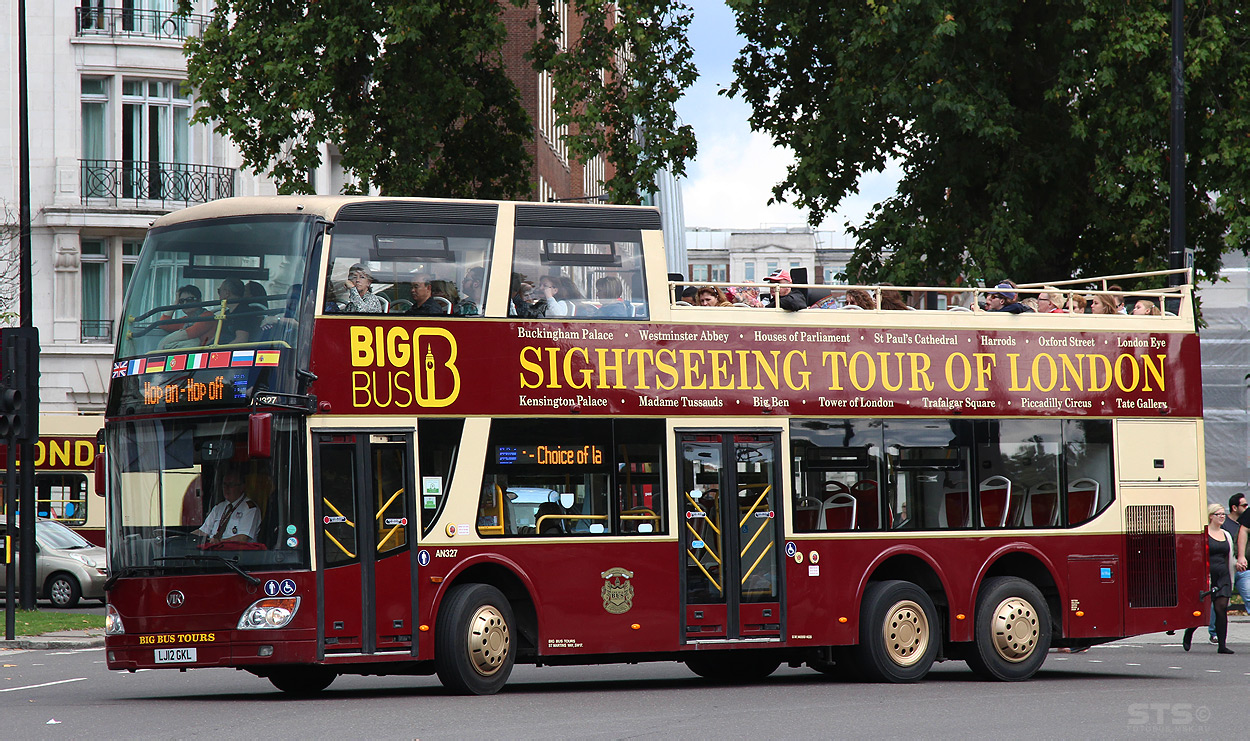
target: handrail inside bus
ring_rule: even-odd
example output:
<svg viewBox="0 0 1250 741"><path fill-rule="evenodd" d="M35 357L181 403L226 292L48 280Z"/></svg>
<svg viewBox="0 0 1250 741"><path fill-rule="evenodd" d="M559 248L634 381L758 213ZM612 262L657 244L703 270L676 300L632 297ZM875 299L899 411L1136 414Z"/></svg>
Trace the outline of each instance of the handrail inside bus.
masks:
<svg viewBox="0 0 1250 741"><path fill-rule="evenodd" d="M542 534L542 524L547 520L569 521L588 520L606 520L609 515L563 515L545 514L538 517L535 524L535 533Z"/></svg>
<svg viewBox="0 0 1250 741"><path fill-rule="evenodd" d="M744 586L746 581L765 556L770 552L774 544L774 543L771 539L762 550L760 554L750 567L744 574L740 583Z"/></svg>

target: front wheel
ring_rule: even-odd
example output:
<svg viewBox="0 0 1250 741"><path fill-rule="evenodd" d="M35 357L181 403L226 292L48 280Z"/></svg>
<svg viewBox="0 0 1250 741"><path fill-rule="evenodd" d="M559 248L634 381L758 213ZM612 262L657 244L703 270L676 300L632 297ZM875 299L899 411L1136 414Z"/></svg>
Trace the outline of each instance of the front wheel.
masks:
<svg viewBox="0 0 1250 741"><path fill-rule="evenodd" d="M337 676L336 672L325 667L317 666L305 666L301 667L281 670L270 673L267 677L275 687L285 693L297 696L309 696L317 694L328 687Z"/></svg>
<svg viewBox="0 0 1250 741"><path fill-rule="evenodd" d="M984 678L1002 681L1026 680L1038 671L1045 659L1051 643L1051 627L1049 611L1043 596L1033 584L1015 577L996 577L985 580L978 596L975 623L975 639L965 658L971 669Z"/></svg>
<svg viewBox="0 0 1250 741"><path fill-rule="evenodd" d="M909 581L893 580L870 584L865 593L861 608L860 640L856 650L856 663L867 679L882 682L904 683L918 681L926 675L935 660L941 634L939 622L932 599L923 589Z"/></svg>
<svg viewBox="0 0 1250 741"><path fill-rule="evenodd" d="M438 613L435 644L435 666L440 682L453 693L480 695L497 693L506 683L515 661L515 652L512 643L513 612L506 597L495 587L484 584L462 584L452 588L443 600Z"/></svg>
<svg viewBox="0 0 1250 741"><path fill-rule="evenodd" d="M47 591L48 597L54 606L61 608L71 608L77 605L81 596L81 588L75 577L62 573L53 576L48 582Z"/></svg>

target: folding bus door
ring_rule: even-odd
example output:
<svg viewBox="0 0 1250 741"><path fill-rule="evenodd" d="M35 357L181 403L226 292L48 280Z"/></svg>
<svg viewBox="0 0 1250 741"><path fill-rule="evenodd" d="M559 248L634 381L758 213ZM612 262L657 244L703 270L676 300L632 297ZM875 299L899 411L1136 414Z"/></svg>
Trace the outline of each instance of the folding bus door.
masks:
<svg viewBox="0 0 1250 741"><path fill-rule="evenodd" d="M410 546L417 532L412 515L412 435L400 433L314 433L315 514L318 531L318 587L322 654L412 652L414 588Z"/></svg>
<svg viewBox="0 0 1250 741"><path fill-rule="evenodd" d="M683 544L684 637L686 641L779 640L783 626L781 607L783 603L779 553L783 529L780 522L779 434L770 432L679 432Z"/></svg>

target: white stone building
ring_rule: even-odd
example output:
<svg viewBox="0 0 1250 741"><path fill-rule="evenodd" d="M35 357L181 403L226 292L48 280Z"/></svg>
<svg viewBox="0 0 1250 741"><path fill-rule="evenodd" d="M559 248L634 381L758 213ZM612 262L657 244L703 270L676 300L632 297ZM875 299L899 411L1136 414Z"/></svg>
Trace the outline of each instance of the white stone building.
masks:
<svg viewBox="0 0 1250 741"><path fill-rule="evenodd" d="M33 315L41 339L41 412L103 412L116 327L125 288L147 228L157 216L193 204L233 195L270 194L276 191L268 180L241 171L238 150L204 126L188 124L192 106L182 48L185 37L198 33L205 16L174 18L175 0L26 0L31 181ZM0 201L16 219L19 195L17 36L17 0L0 0L0 100L7 100L0 123ZM205 13L207 0L196 1L196 12Z"/></svg>
<svg viewBox="0 0 1250 741"><path fill-rule="evenodd" d="M809 283L835 284L844 282L844 271L853 249L848 245L835 245L832 233L814 231L807 227L776 227L756 229L729 229L687 228L686 233L687 265L683 273L692 283L713 282L759 282L776 270L806 268Z"/></svg>

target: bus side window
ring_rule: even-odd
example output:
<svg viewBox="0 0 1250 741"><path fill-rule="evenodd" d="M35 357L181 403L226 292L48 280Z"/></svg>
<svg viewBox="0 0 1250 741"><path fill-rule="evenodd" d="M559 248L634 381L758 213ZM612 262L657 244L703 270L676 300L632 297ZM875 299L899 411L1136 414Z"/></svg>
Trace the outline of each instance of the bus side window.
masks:
<svg viewBox="0 0 1250 741"><path fill-rule="evenodd" d="M620 533L644 535L667 533L667 523L663 464L665 453L663 444L655 441L664 440L665 430L662 422L650 420L622 420L615 423L616 457L614 468L615 475L616 507Z"/></svg>
<svg viewBox="0 0 1250 741"><path fill-rule="evenodd" d="M422 535L429 535L445 505L452 480L465 422L461 419L424 419L418 422L419 472L418 508L421 516Z"/></svg>
<svg viewBox="0 0 1250 741"><path fill-rule="evenodd" d="M1088 520L1108 507L1113 500L1112 477L1112 423L1107 420L1068 420L1063 423L1063 436L1066 489L1062 498L1061 517L1065 515L1067 524L1073 526Z"/></svg>

